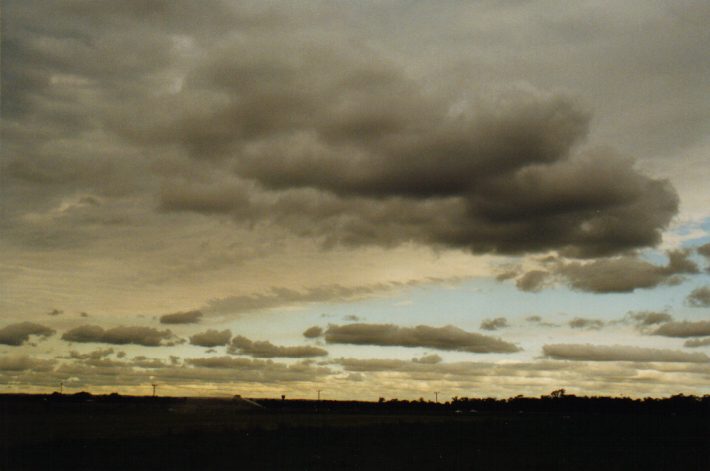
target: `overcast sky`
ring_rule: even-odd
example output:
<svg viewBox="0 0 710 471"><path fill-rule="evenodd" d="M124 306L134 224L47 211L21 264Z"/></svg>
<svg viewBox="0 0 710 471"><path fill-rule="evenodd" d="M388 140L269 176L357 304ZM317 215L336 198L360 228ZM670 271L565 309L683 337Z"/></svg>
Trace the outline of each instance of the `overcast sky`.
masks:
<svg viewBox="0 0 710 471"><path fill-rule="evenodd" d="M323 2L5 0L2 13L2 167L0 187L0 391L52 392L63 381L65 390L148 394L154 382L163 394L316 397L356 399L440 397L540 395L562 387L575 394L645 395L710 394L710 29L708 1L447 1Z"/></svg>

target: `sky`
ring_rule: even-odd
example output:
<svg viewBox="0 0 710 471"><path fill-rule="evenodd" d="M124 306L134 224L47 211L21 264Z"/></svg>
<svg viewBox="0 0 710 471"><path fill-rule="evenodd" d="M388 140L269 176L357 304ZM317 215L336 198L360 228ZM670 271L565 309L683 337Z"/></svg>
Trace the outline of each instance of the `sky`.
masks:
<svg viewBox="0 0 710 471"><path fill-rule="evenodd" d="M155 383L161 395L272 397L350 399L538 396L560 388L575 394L644 397L710 393L710 51L710 4L705 1L360 1L170 1L6 0L2 7L0 221L0 392L73 392L150 394Z"/></svg>

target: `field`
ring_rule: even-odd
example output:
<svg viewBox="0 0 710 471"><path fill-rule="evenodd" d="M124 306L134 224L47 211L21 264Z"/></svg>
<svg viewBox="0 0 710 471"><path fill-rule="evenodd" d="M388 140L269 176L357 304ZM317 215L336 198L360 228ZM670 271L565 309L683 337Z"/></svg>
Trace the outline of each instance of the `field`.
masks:
<svg viewBox="0 0 710 471"><path fill-rule="evenodd" d="M442 406L393 407L387 404L302 401L260 401L267 406L261 409L238 400L147 398L60 398L48 396L0 397L0 438L2 442L0 468L7 470L136 470L273 469L296 470L384 469L389 470L422 469L472 470L542 469L547 470L706 470L710 469L710 427L707 414L694 412L591 412L471 411Z"/></svg>

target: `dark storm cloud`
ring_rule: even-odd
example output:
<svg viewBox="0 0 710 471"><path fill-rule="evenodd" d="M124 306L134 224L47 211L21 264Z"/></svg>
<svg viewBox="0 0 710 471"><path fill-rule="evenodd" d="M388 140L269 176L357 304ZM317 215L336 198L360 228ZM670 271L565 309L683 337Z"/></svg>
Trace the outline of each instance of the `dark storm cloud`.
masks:
<svg viewBox="0 0 710 471"><path fill-rule="evenodd" d="M435 327L421 325L414 327L402 327L390 324L349 324L340 326L331 324L325 332L325 339L327 343L365 345L415 347L425 347L429 348L477 353L512 353L521 350L513 344L494 337L468 332L453 326Z"/></svg>
<svg viewBox="0 0 710 471"><path fill-rule="evenodd" d="M124 136L144 144L181 146L194 159L232 168L238 179L199 183L169 182L162 188L161 207L165 210L232 214L241 221L273 221L302 235L322 238L327 243L392 245L412 240L422 243L485 252L517 253L557 249L575 256L610 254L657 243L662 230L677 210L677 197L669 182L650 178L633 169L633 163L605 149L579 153L574 148L587 134L589 114L570 98L516 93L488 105L454 111L454 104L446 94L430 93L395 66L372 56L372 50L350 48L333 40L329 46L317 46L294 37L292 43L258 42L259 54L253 54L252 38L243 38L209 51L204 62L192 72L178 97L157 102L146 111L155 113L158 121L122 120ZM221 94L210 109L184 108L195 97L216 91Z"/></svg>
<svg viewBox="0 0 710 471"><path fill-rule="evenodd" d="M302 237L319 239L324 244L392 246L408 242L487 253L519 253L557 250L571 256L601 256L656 244L678 207L678 198L670 182L642 175L629 160L608 149L580 150L588 132L590 113L571 97L516 91L483 101L456 80L421 81L405 67L325 25L306 11L212 1L199 7L183 1L122 8L98 7L90 2L12 2L4 46L3 106L10 110L9 173L13 184L51 186L50 199L80 188L108 196L138 192L157 193L161 210L230 215L244 226L274 223ZM60 144L91 131L116 141L102 142L109 149L123 148L130 157L89 148L80 156ZM170 164L149 166L142 156L166 150L175 155ZM180 175L168 171L185 155L192 159L193 170ZM76 230L67 229L63 237L49 238L76 242ZM46 150L63 148L60 156Z"/></svg>
<svg viewBox="0 0 710 471"><path fill-rule="evenodd" d="M62 339L69 342L86 343L103 343L120 345L127 344L135 344L145 346L153 347L165 345L169 345L175 337L170 330L158 330L150 327L134 326L122 326L106 329L106 330L99 326L91 325L83 325L67 331L62 335Z"/></svg>
<svg viewBox="0 0 710 471"><path fill-rule="evenodd" d="M657 335L669 337L681 337L679 338L695 337L710 336L710 321L697 321L693 322L683 321L678 322L669 322L662 325L652 332L653 335Z"/></svg>
<svg viewBox="0 0 710 471"><path fill-rule="evenodd" d="M242 336L236 336L232 341L228 349L228 353L239 355L247 355L258 358L307 358L325 356L329 353L321 348L310 346L278 346L266 341L253 341Z"/></svg>
<svg viewBox="0 0 710 471"><path fill-rule="evenodd" d="M317 338L323 335L323 330L321 327L317 326L313 326L303 331L303 336L307 338Z"/></svg>
<svg viewBox="0 0 710 471"><path fill-rule="evenodd" d="M31 322L23 322L21 323L11 324L0 329L0 344L14 346L18 346L22 345L30 339L30 336L47 337L54 334L56 330L43 325Z"/></svg>
<svg viewBox="0 0 710 471"><path fill-rule="evenodd" d="M580 318L575 318L569 322L569 326L573 328L580 329L596 330L601 328L604 326L604 322L600 320L596 319Z"/></svg>
<svg viewBox="0 0 710 471"><path fill-rule="evenodd" d="M179 312L171 314L162 315L160 318L160 323L165 324L183 324L198 323L203 316L202 312L198 310L191 310L193 311Z"/></svg>
<svg viewBox="0 0 710 471"><path fill-rule="evenodd" d="M492 319L486 319L481 322L480 328L484 330L497 330L503 328L508 327L507 319L503 317L500 317Z"/></svg>
<svg viewBox="0 0 710 471"><path fill-rule="evenodd" d="M231 330L226 330L220 331L212 329L208 329L207 331L192 335L189 339L190 344L205 347L209 347L224 346L228 344L231 338Z"/></svg>
<svg viewBox="0 0 710 471"><path fill-rule="evenodd" d="M578 262L553 261L547 264L551 275L565 283L575 290L596 293L612 293L631 292L637 289L645 289L652 288L662 285L677 285L683 280L683 275L700 273L697 265L689 258L690 252L686 250L674 250L667 253L668 261L665 266L654 265L635 256L625 256L609 258L603 258L586 263ZM518 281L524 279L526 275Z"/></svg>
<svg viewBox="0 0 710 471"><path fill-rule="evenodd" d="M699 287L691 292L686 299L688 304L693 307L710 307L710 285Z"/></svg>
<svg viewBox="0 0 710 471"><path fill-rule="evenodd" d="M645 362L681 362L702 363L709 362L710 358L702 353L690 353L673 350L646 348L620 345L608 346L585 344L556 344L543 346L543 354L549 358L556 359L582 361L622 361Z"/></svg>

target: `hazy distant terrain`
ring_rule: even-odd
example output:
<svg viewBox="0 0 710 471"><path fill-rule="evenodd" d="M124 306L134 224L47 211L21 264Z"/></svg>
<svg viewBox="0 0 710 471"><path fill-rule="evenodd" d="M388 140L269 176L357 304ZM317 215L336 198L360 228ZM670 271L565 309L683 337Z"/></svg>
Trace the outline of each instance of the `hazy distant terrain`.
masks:
<svg viewBox="0 0 710 471"><path fill-rule="evenodd" d="M93 396L0 396L1 469L14 470L37 469L178 469L585 469L638 470L656 469L693 470L710 469L709 399L682 397L660 401L642 401L576 398L515 399L506 401L474 400L443 404L392 401L377 403L260 400L263 409L238 400Z"/></svg>

